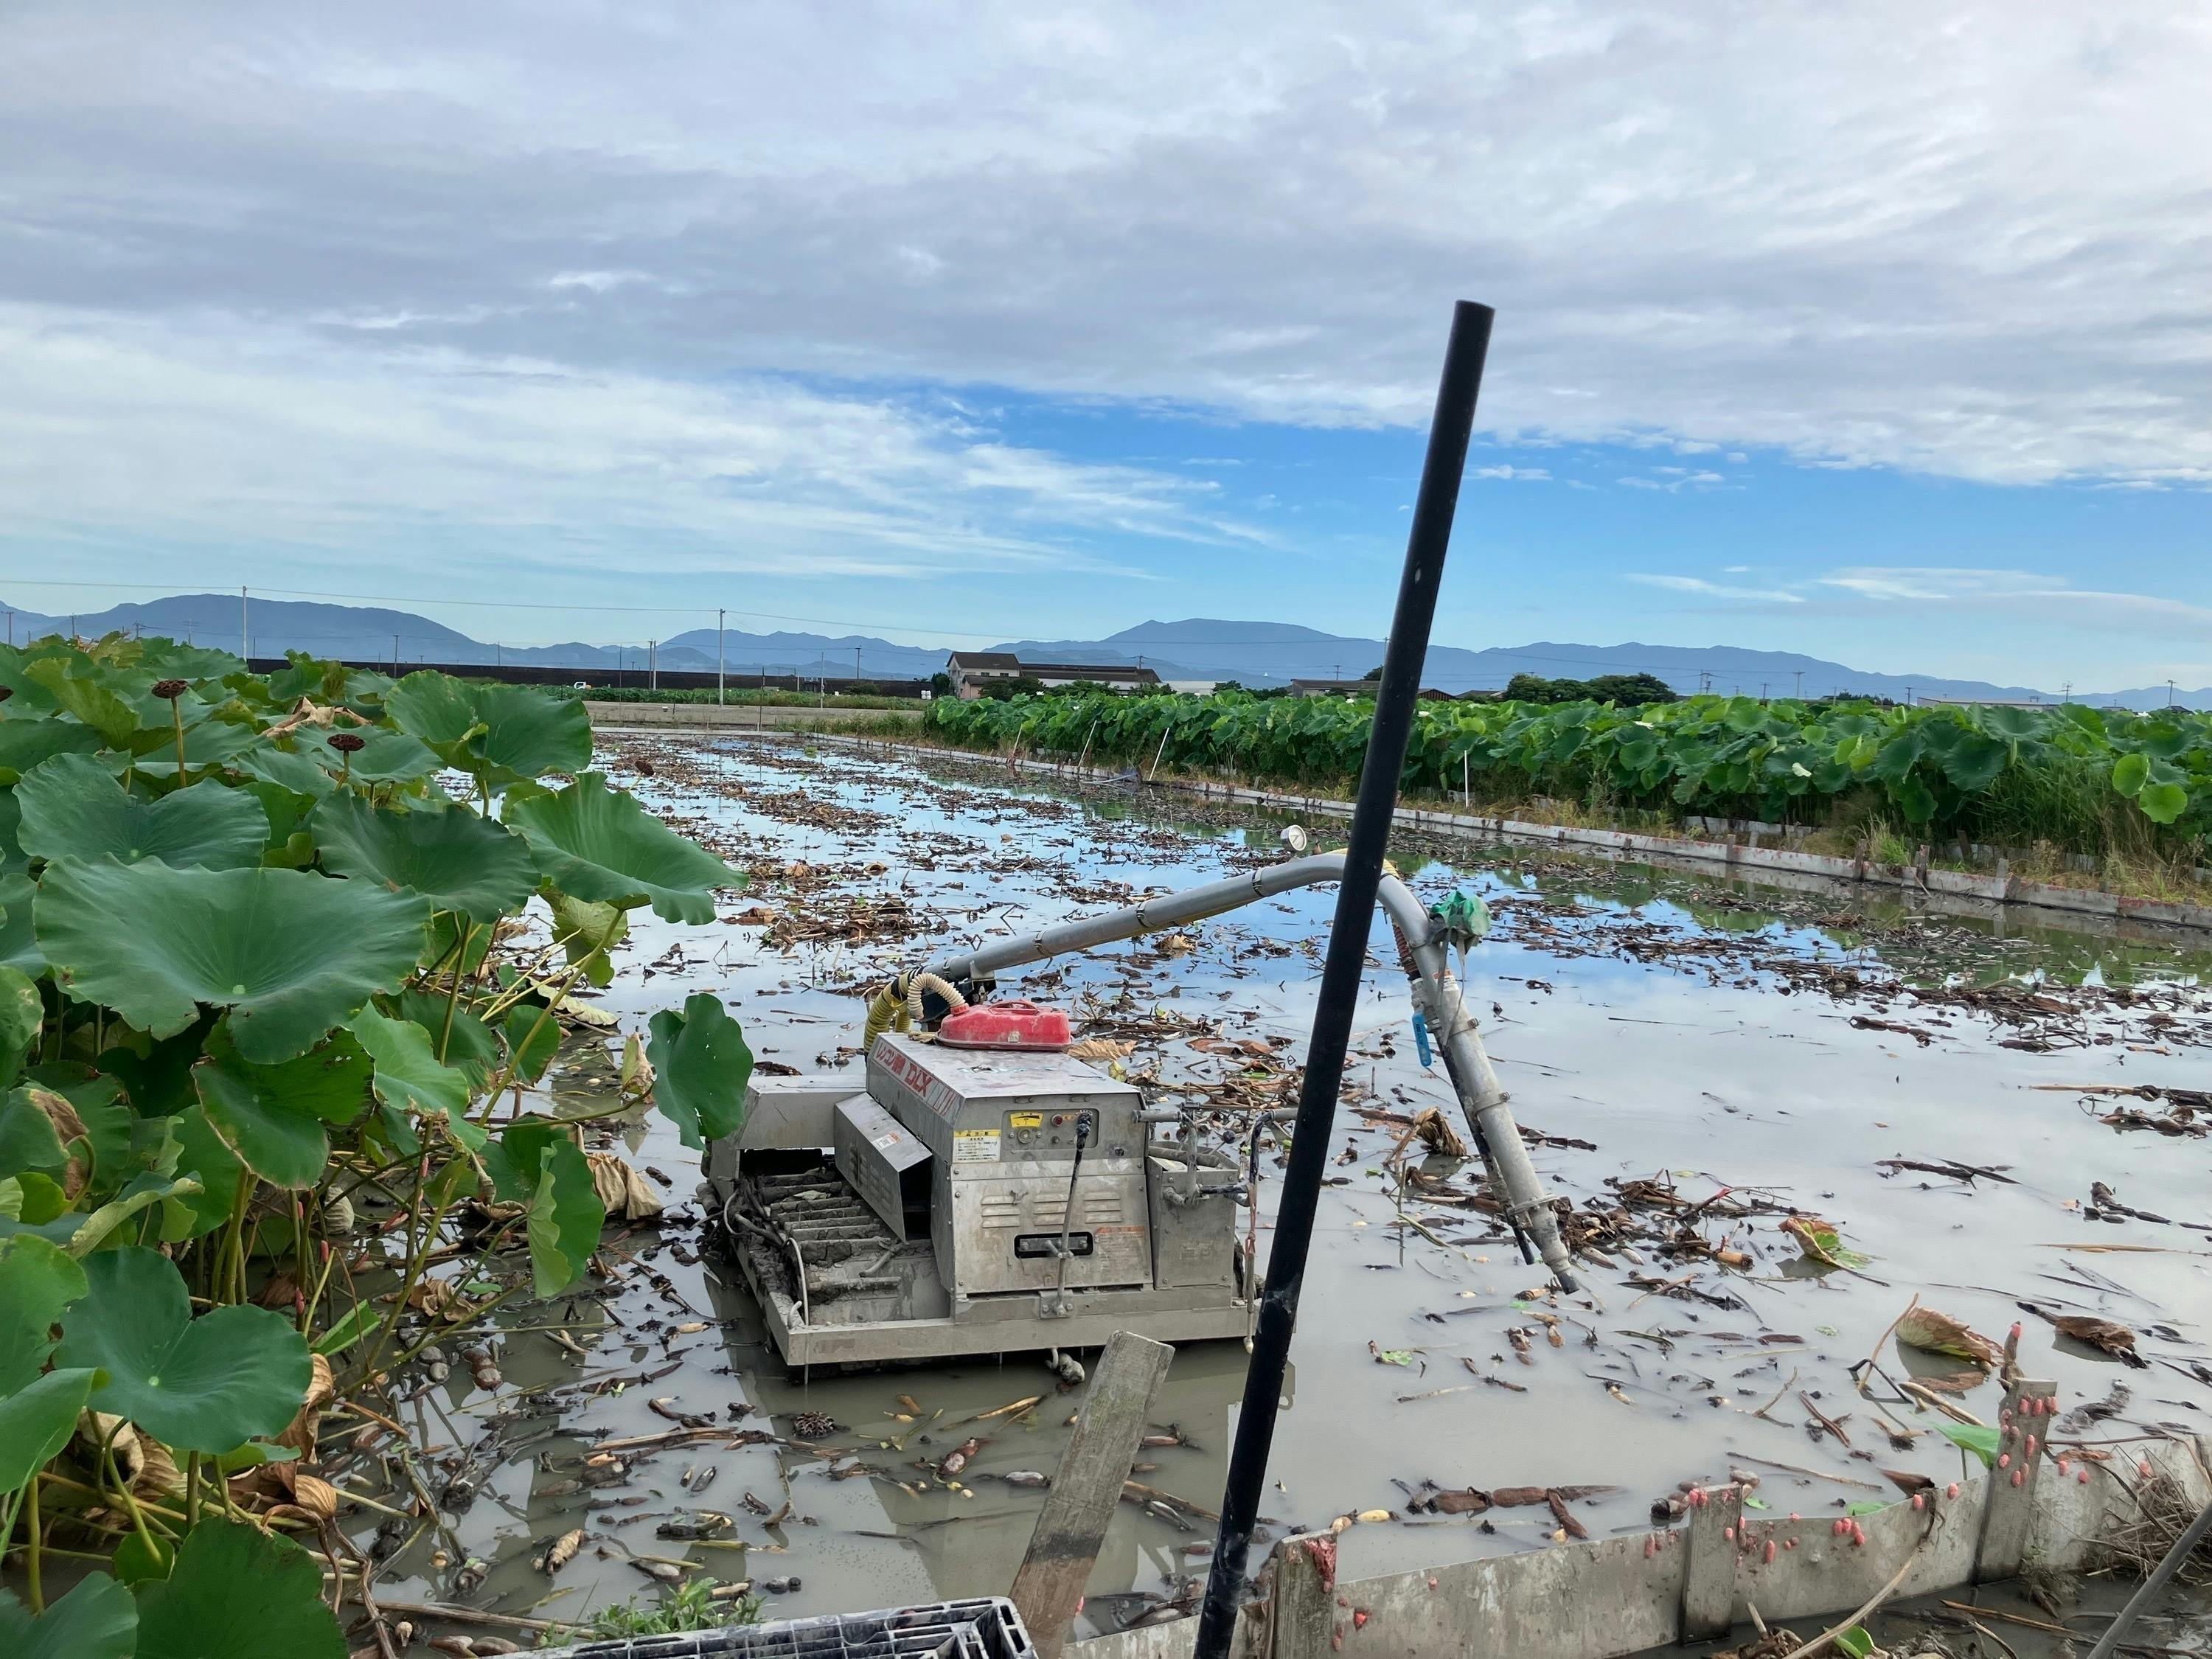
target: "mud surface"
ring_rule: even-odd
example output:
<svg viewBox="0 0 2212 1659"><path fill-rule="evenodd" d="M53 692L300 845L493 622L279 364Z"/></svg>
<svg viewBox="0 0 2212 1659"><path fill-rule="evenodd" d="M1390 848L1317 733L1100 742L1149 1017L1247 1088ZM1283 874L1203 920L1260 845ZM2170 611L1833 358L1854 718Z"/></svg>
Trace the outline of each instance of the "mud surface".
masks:
<svg viewBox="0 0 2212 1659"><path fill-rule="evenodd" d="M1514 849L1406 844L1393 857L1421 896L1480 892L1497 925L1465 962L1468 992L1543 1174L1590 1255L1582 1294L1556 1297L1484 1211L1479 1171L1404 1142L1422 1108L1458 1116L1443 1073L1419 1065L1395 954L1378 922L1265 1511L1274 1532L1345 1518L1343 1571L1353 1575L1544 1546L1564 1530L1550 1502L1509 1503L1514 1487L1553 1492L1590 1535L1643 1528L1681 1483L1755 1472L1768 1506L1808 1514L1897 1492L1885 1469L1955 1479L1960 1461L1932 1400L1991 1419L2000 1389L1967 1363L1883 1341L1913 1297L2000 1342L2020 1320L2021 1368L2055 1379L2088 1455L2126 1458L2136 1437L2210 1426L2212 1005L2202 951L1972 922ZM857 1376L786 1379L734 1271L719 1266L695 1191L698 1160L657 1117L617 1143L671 1203L659 1224L611 1230L598 1293L501 1313L498 1389L482 1390L462 1363L409 1399L433 1486L465 1475L439 1534L392 1520L379 1593L565 1620L624 1597L651 1605L675 1576L752 1581L777 1617L1006 1590L1077 1401L1029 1356ZM754 877L712 929L665 928L644 911L601 1006L625 1028L702 988L726 998L765 1066L859 1074L861 991L946 951L1273 861L1279 821L1194 817L1189 806L1109 793L1085 800L978 766L919 767L787 744L628 737L606 741L614 778ZM1014 976L1002 988L1060 1003L1164 1100L1292 1104L1334 888ZM1086 1616L1100 1629L1164 1614L1204 1565L1241 1386L1242 1350L1221 1342L1179 1354L1136 1479L1185 1505L1123 1506L1097 1567ZM586 1052L557 1085L556 1104L597 1111L613 1097L612 1057ZM2120 1327L2138 1364L2058 1331L2069 1316ZM683 1431L686 1420L732 1432L623 1451L605 1442ZM1280 1149L1261 1146L1261 1255ZM580 1528L575 1557L548 1572L532 1559ZM971 1436L981 1447L950 1481L937 1466Z"/></svg>

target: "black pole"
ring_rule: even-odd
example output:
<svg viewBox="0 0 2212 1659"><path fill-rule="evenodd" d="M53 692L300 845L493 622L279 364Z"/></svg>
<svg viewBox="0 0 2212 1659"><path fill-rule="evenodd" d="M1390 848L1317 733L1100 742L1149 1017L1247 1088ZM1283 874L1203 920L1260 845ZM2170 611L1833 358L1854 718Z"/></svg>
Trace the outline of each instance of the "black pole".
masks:
<svg viewBox="0 0 2212 1659"><path fill-rule="evenodd" d="M1491 307L1462 301L1456 305L1357 798L1278 1216L1194 1650L1194 1659L1225 1659L1269 1455L1378 889L1494 315Z"/></svg>

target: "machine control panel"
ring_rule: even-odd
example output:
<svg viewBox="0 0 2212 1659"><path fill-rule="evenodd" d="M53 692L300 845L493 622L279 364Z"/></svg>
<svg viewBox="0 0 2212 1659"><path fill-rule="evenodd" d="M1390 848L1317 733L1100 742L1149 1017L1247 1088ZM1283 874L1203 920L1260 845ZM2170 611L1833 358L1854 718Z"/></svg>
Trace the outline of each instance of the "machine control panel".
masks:
<svg viewBox="0 0 2212 1659"><path fill-rule="evenodd" d="M1006 1115L1003 1144L1022 1150L1024 1156L1046 1156L1060 1150L1071 1154L1079 1139L1088 1151L1098 1147L1098 1119L1097 1112L1084 1109L1053 1111L1030 1109L1010 1109Z"/></svg>

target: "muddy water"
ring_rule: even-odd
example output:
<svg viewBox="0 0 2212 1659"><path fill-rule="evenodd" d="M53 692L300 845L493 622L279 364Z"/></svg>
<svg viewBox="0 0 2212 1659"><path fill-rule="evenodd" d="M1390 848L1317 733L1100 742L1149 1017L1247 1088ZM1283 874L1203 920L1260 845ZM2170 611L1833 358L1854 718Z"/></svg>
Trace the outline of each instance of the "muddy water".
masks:
<svg viewBox="0 0 2212 1659"><path fill-rule="evenodd" d="M2212 1301L2207 1182L2212 1140L2118 1132L2095 1121L2112 1103L2039 1085L2212 1085L2202 951L1949 921L1827 896L1778 900L1698 880L1513 851L1407 847L1396 862L1425 898L1462 886L1486 895L1498 926L1467 961L1467 989L1522 1123L1555 1139L1534 1151L1551 1188L1581 1202L1641 1178L1700 1201L1728 1187L1760 1212L1703 1226L1711 1243L1750 1256L1740 1272L1632 1245L1559 1298L1478 1213L1400 1201L1387 1161L1398 1130L1340 1120L1264 1512L1279 1532L1382 1508L1400 1518L1352 1525L1340 1545L1350 1574L1544 1546L1556 1524L1542 1508L1460 1517L1407 1515L1417 1486L1603 1487L1575 1507L1593 1535L1647 1526L1650 1503L1686 1480L1753 1469L1771 1508L1810 1513L1892 1493L1881 1468L1954 1475L1960 1461L1928 1413L1887 1407L1911 1443L1897 1444L1848 1376L1913 1295L1997 1338L2023 1318L2022 1364L2075 1404L2124 1382L2130 1403L2087 1437L2118 1440L2162 1424L2204 1430L2212 1388L2197 1380ZM778 1616L1005 1590L1026 1541L1040 1494L1002 1477L1054 1468L1074 1403L1032 1359L968 1361L879 1376L787 1379L732 1270L719 1270L692 1194L698 1162L659 1118L623 1132L629 1157L671 1180L671 1224L617 1241L629 1277L603 1294L507 1315L499 1395L477 1394L464 1366L410 1404L431 1445L483 1447L492 1465L436 1567L427 1537L392 1560L379 1583L388 1598L447 1596L462 1559L489 1563L478 1604L547 1618L666 1593L631 1557L659 1555L720 1580L799 1580L769 1601ZM860 986L956 947L1246 869L1276 855L1274 824L1176 822L989 774L782 747L610 738L617 778L758 878L708 929L666 928L643 912L604 1007L629 1025L702 988L726 998L764 1061L859 1077ZM1290 895L1191 931L1188 949L1118 946L1004 986L1113 1017L1162 1008L1231 1036L1304 1038L1334 891ZM1215 1508L1241 1389L1241 1350L1231 1342L1182 1351L1155 1418L1180 1443L1146 1451L1140 1480ZM1124 1505L1093 1577L1091 1618L1109 1628L1200 1572L1209 1535ZM1363 990L1352 1102L1401 1114L1452 1100L1443 1074L1418 1064L1395 964ZM782 1443L643 1453L617 1485L581 1486L593 1442L668 1430L672 1410L772 1431ZM821 922L856 897L903 900L916 927L907 937L766 944L758 906ZM1957 998L1959 987L2137 987L2133 1005L2058 994L2027 1024ZM2021 1309L2119 1320L2161 1364L2130 1370ZM1820 1271L1778 1227L1782 1206L1825 1217L1865 1261L1852 1272ZM1144 1042L1126 1065L1163 1083L1220 1078L1228 1062L1176 1036ZM663 1522L698 1509L730 1514L742 1551L656 1538ZM2010 1180L1884 1171L1891 1158L1992 1168ZM556 1086L586 1110L609 1098L604 1061ZM930 1468L970 1433L987 1443L955 1488ZM577 1526L591 1541L550 1577L529 1557ZM2095 1182L2156 1220L2084 1218ZM1958 1368L1887 1352L1890 1375ZM1993 1416L1993 1383L1959 1397L1963 1410ZM1041 1394L1030 1413L961 1422ZM1263 1218L1279 1171L1261 1156ZM795 1434L792 1412L832 1419Z"/></svg>

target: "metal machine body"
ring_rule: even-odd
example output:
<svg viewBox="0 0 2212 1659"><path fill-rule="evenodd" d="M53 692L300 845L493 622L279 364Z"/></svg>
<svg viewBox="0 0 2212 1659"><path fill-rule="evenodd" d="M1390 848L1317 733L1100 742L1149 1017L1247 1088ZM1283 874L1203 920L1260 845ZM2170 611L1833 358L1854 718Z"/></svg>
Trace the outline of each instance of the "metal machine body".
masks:
<svg viewBox="0 0 2212 1659"><path fill-rule="evenodd" d="M1166 1197L1182 1170L1174 1142L1154 1142L1140 1091L1063 1053L957 1049L902 1032L880 1036L866 1058L866 1092L849 1095L850 1082L807 1079L761 1079L750 1092L745 1131L708 1149L708 1177L731 1232L732 1250L763 1309L770 1337L787 1364L898 1363L963 1354L1092 1347L1124 1328L1171 1342L1244 1335L1248 1324L1232 1194ZM1235 1170L1212 1168L1207 1180L1233 1182Z"/></svg>
<svg viewBox="0 0 2212 1659"><path fill-rule="evenodd" d="M968 1355L1093 1348L1122 1329L1170 1342L1246 1336L1257 1272L1243 1254L1238 1209L1251 1200L1227 1154L1200 1145L1181 1114L1146 1109L1140 1091L1063 1052L958 1048L918 1032L885 1031L868 1048L864 1090L839 1077L755 1079L742 1131L709 1146L705 1170L734 1255L786 1364L868 1365ZM1378 896L1399 938L1416 1008L1437 1042L1506 1217L1565 1289L1573 1289L1571 1262L1556 1221L1444 954L1442 927L1396 877L1385 874ZM936 964L939 984L986 994L1000 970L1212 915L1342 873L1342 855L1322 854L988 947Z"/></svg>

